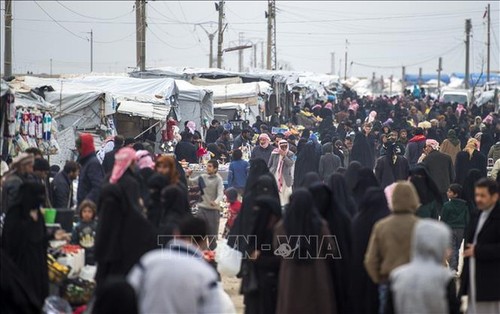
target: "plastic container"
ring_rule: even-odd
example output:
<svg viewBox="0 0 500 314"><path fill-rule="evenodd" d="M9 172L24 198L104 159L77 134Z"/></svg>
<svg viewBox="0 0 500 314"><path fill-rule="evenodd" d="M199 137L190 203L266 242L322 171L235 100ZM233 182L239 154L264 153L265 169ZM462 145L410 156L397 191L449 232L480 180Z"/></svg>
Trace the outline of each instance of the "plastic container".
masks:
<svg viewBox="0 0 500 314"><path fill-rule="evenodd" d="M55 209L47 208L46 210L45 208L44 215L45 223L48 224L53 224L55 223L56 213L57 215L57 210Z"/></svg>

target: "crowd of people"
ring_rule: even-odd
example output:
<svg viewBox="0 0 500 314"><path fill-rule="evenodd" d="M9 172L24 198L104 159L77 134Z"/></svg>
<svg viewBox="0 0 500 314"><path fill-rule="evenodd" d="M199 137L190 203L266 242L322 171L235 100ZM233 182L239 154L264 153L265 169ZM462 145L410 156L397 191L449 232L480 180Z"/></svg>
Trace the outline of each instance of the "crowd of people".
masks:
<svg viewBox="0 0 500 314"><path fill-rule="evenodd" d="M47 259L47 240L65 238L85 248L86 264L97 264L96 291L88 310L94 313L108 313L120 307L123 313L220 313L232 311L214 265L203 253L216 250L218 239L226 237L228 246L243 253L239 276L246 313L460 313L460 296L468 295L468 313L500 313L500 205L499 201L500 139L500 119L489 104L469 108L461 104L440 104L426 96L362 97L347 89L337 103L294 104L287 116L279 106L266 122L262 118L243 128L226 128L214 119L203 137L192 121L187 122L173 153L156 155L144 144L116 135L106 153L95 151L93 136L84 132L77 137L78 162L68 161L60 173L48 164L39 151L32 149L17 156L2 175L2 293L8 291L8 308L12 314L39 310L48 294ZM79 219L71 237L61 231L49 235L46 230L40 208L73 208ZM203 173L196 175L188 164L203 164ZM217 172L227 161L227 181ZM72 185L75 178L79 181L74 197ZM221 216L227 216L225 227L220 226Z"/></svg>

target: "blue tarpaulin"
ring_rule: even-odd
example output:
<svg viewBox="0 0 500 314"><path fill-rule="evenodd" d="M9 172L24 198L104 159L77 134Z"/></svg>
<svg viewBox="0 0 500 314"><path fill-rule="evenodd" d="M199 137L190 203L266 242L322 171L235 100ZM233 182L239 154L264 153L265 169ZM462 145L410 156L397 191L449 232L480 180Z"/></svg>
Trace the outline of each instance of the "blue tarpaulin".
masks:
<svg viewBox="0 0 500 314"><path fill-rule="evenodd" d="M406 74L404 78L407 85L408 84L418 84L419 82L419 75L417 74ZM435 74L423 74L421 78L423 84L424 83L433 79L437 80L439 75ZM446 84L450 84L450 76L446 74L441 74L441 76L440 80Z"/></svg>
<svg viewBox="0 0 500 314"><path fill-rule="evenodd" d="M476 84L477 81L477 86L481 86L485 84L486 80L486 73L471 73L469 76L469 85L472 86ZM492 73L490 73L490 82L495 82L500 83L500 74ZM456 78L464 79L466 74L462 73L454 73L450 76L458 77Z"/></svg>

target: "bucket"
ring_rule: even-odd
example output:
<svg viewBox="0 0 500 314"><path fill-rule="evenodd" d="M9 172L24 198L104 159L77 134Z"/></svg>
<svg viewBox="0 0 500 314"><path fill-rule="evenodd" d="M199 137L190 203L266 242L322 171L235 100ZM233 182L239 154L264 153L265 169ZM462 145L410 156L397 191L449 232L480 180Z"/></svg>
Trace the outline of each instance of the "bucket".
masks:
<svg viewBox="0 0 500 314"><path fill-rule="evenodd" d="M56 213L57 215L57 210L55 209L47 208L46 210L45 208L44 215L45 223L47 224L51 224L55 223Z"/></svg>

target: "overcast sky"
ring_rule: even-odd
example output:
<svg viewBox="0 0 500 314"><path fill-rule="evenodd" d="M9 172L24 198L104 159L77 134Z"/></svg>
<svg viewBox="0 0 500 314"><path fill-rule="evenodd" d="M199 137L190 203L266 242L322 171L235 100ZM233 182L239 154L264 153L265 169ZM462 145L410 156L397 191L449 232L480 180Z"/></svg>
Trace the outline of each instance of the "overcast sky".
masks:
<svg viewBox="0 0 500 314"><path fill-rule="evenodd" d="M424 73L435 73L439 56L443 57L444 73L464 72L465 65L464 25L467 18L472 19L471 64L473 72L480 72L486 53L486 25L483 16L488 1L403 2L277 1L277 53L279 61L289 63L294 70L326 73L331 71L331 53L335 52L335 72L338 73L340 58L344 59L345 41L349 40L348 53L348 75L360 76L383 75L401 76L401 65L407 65L407 73L417 73L421 66ZM88 39L91 28L94 33L94 72L123 72L136 65L134 1L13 1L13 69L17 74L28 71L49 73L51 57L53 61L53 73L87 73L90 69L90 45ZM147 5L147 67L173 66L208 67L209 38L203 29L194 24L204 22L216 22L218 17L213 1L149 1ZM258 43L257 60L259 67L261 62L261 41L265 42L267 27L264 13L267 9L267 1L226 1L226 21L228 25L224 40L224 47L237 45L240 32L244 42ZM491 71L499 71L500 10L498 1L491 1ZM230 52L224 55L224 69L238 70L238 52ZM4 13L5 1L1 1L1 69L3 73L4 31ZM254 55L250 48L244 52L245 67L249 67ZM217 26L205 24L208 31L215 31ZM217 37L214 41L214 54L216 55Z"/></svg>

